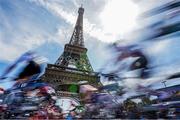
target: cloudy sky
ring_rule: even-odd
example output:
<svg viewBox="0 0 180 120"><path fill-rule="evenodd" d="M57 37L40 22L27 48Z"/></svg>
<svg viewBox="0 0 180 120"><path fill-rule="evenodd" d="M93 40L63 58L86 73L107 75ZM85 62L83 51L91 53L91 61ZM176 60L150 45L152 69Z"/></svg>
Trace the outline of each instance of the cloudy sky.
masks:
<svg viewBox="0 0 180 120"><path fill-rule="evenodd" d="M49 63L54 63L61 54L63 49L64 44L69 42L77 17L78 8L83 2L83 7L85 8L84 19L84 35L85 45L88 49L88 54L90 61L92 65L95 70L99 70L106 59L108 59L108 52L106 46L110 43L123 38L125 34L133 29L136 25L136 19L138 12L138 8L136 4L129 0L122 1L110 0L45 0L0 0L0 46L1 50L0 59L0 71L2 71L5 66L23 53L29 50L34 50L41 54L49 59ZM128 10L128 15L124 12Z"/></svg>
<svg viewBox="0 0 180 120"><path fill-rule="evenodd" d="M154 0L149 0L148 5L146 0L78 0L0 0L0 73L9 63L13 61L23 53L29 50L33 50L46 57L49 61L49 63L54 63L63 52L64 44L68 43L72 34L73 30L77 17L77 12L82 3L85 9L84 18L84 35L85 45L88 49L88 55L91 63L95 71L99 71L106 62L111 56L111 54L108 50L107 46L113 42L118 41L122 41L121 43L127 42L128 40L132 43L136 41L135 38L137 32L131 32L134 30L144 26L140 23L140 19L137 19L138 15L144 11L150 8L155 7L161 4L163 0L156 1ZM178 42L179 38L177 35L173 39L174 42L172 42L172 38L166 38L161 41L155 42L148 42L142 45L147 48L146 51L154 61L155 65L162 64L167 65L162 70L166 69L168 74L170 69L170 71L176 71L174 69L177 65L180 58L177 51L179 50L180 42ZM147 24L151 22L147 21L143 23ZM165 0L170 1L172 0Z"/></svg>

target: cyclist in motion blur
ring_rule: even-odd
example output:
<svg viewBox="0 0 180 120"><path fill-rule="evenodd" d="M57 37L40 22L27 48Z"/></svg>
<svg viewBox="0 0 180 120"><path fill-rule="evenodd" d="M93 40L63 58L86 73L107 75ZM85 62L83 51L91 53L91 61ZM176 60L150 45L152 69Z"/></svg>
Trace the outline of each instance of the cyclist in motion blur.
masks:
<svg viewBox="0 0 180 120"><path fill-rule="evenodd" d="M16 82L15 83L11 88L5 90L3 97L4 95L3 105L4 113L3 117L7 119L12 118L21 118L28 117L31 119L51 119L56 118L61 116L61 108L55 105L56 101L57 98L55 94L55 90L49 85L45 83L40 80L40 76L42 75L44 63L45 63L44 58L37 55L36 53L32 52L28 52L24 54L11 65L7 68L1 78L3 79L7 79L8 78ZM15 70L16 68L16 72L18 72L14 78L11 78L7 75L9 74ZM17 68L21 68L19 69L17 71Z"/></svg>

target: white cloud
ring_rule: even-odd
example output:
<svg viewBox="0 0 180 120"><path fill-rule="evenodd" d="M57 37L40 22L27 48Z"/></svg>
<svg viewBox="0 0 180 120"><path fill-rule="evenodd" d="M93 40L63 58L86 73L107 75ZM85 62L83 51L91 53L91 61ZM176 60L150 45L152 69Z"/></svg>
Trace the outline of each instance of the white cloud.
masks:
<svg viewBox="0 0 180 120"><path fill-rule="evenodd" d="M28 11L27 13L21 10L24 9L26 9L25 6L20 7L21 9L17 8L16 4L13 3L9 5L13 8L15 8L17 9L15 10L17 11L8 11L8 12L0 7L0 10L2 10L2 14L0 14L0 19L2 20L0 24L2 26L0 29L0 47L1 49L0 60L7 61L11 61L15 59L23 53L29 50L32 50L36 48L46 42L58 42L64 40L63 33L60 37L59 34L58 28L57 30L57 34L55 29L55 33L49 32L49 30L45 29L47 25L44 27L41 26L45 25L42 23L43 25L39 25L38 21L39 21L44 18L39 18L35 15L41 14L42 15L41 13L34 14L34 11L38 11L36 9L31 11ZM13 14L16 16L11 16L8 14ZM34 22L34 17L37 17L37 20L36 18ZM11 19L13 18L14 20Z"/></svg>
<svg viewBox="0 0 180 120"><path fill-rule="evenodd" d="M56 40L56 42L62 45L66 44L66 42L67 44L71 36L70 32L71 33L74 31L72 30L68 27L59 27L57 31L54 36L54 40Z"/></svg>
<svg viewBox="0 0 180 120"><path fill-rule="evenodd" d="M72 25L74 25L76 21L76 16L71 13L66 12L63 8L65 6L63 6L57 2L56 1L46 0L30 0L28 1L34 2L39 5L41 5L46 8L52 12L56 15L60 17L61 18L62 18L68 23Z"/></svg>
<svg viewBox="0 0 180 120"><path fill-rule="evenodd" d="M14 59L20 54L21 50L22 49L14 47L14 45L6 44L1 41L0 42L1 53L0 56L1 60L9 60Z"/></svg>
<svg viewBox="0 0 180 120"><path fill-rule="evenodd" d="M0 59L3 60L11 61L15 59L19 56L25 52L29 50L31 50L44 43L45 41L43 36L41 35L34 35L30 36L32 35L21 36L17 35L16 37L15 35L15 38L7 43L7 42L0 41L0 46L1 50Z"/></svg>
<svg viewBox="0 0 180 120"><path fill-rule="evenodd" d="M124 13L126 11L122 11L122 15L126 15L124 16L117 14L119 11L115 9L113 10L115 11L108 11L104 10L104 11L102 14L102 22L105 21L103 25L107 24L106 25L105 29L100 27L97 27L94 23L90 23L88 19L89 18L84 18L84 31L92 37L96 38L104 42L113 42L120 39L121 32L123 32L123 30L122 29L126 29L125 26L126 25L128 26L129 23L134 22L129 20L135 16L131 15L137 12L135 10L132 14L131 12L135 9L136 10L134 6L134 9L131 9L130 13ZM41 5L49 10L53 13L58 16L62 19L62 18L68 23L73 26L74 26L76 21L77 15L66 11L62 8L66 7L64 6L55 1L47 0L29 0L31 1ZM128 2L118 2L119 5L124 4L126 8L127 9L123 8L128 11L129 5L133 6L131 2L130 1ZM106 8L109 9L108 4L110 4L110 8L112 9L113 8L111 4L112 2L114 6L114 2L116 1L109 0L109 1ZM114 18L111 18L111 21L106 21L110 19L108 19L108 14L112 14L115 16L111 16ZM117 18L117 17L119 18L115 23L112 20ZM113 23L113 26L109 29L108 24L110 27ZM114 30L112 27L119 28ZM113 12L116 11L116 13L109 13L109 12ZM118 22L121 23L123 23L119 26ZM128 17L128 14L130 14L130 17ZM124 17L127 19L122 19ZM107 31L107 27L108 29L110 31ZM78 4L75 1L76 5ZM122 28L122 24L124 27ZM122 18L121 20L120 18L122 17ZM123 22L120 21L123 20ZM130 28L129 26L128 30ZM134 17L133 20L135 19ZM127 22L128 19L129 21ZM123 9L120 9L121 10ZM97 18L98 20L98 17Z"/></svg>
<svg viewBox="0 0 180 120"><path fill-rule="evenodd" d="M100 18L102 22L103 28L107 33L110 33L114 35L121 34L123 34L133 29L133 26L134 28L136 24L136 20L138 13L138 9L137 5L136 5L130 0L126 0L122 2L123 1L115 0L109 0L107 4L106 4L104 9L100 14Z"/></svg>

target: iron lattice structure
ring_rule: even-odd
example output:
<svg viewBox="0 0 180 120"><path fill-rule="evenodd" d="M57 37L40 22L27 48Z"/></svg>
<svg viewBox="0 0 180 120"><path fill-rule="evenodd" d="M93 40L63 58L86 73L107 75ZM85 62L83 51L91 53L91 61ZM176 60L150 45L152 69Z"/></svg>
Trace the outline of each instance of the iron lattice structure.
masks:
<svg viewBox="0 0 180 120"><path fill-rule="evenodd" d="M74 66L79 70L91 71L92 72L93 70L86 53L87 53L87 49L85 48L83 34L83 18L84 8L80 7L78 13L79 13L75 27L69 43L70 44L66 44L64 50L63 54L61 55L55 63L55 65L58 65L68 67L70 65Z"/></svg>
<svg viewBox="0 0 180 120"><path fill-rule="evenodd" d="M94 72L93 73L93 69L89 61L87 54L87 48L85 48L83 34L83 20L84 8L80 7L78 11L78 16L74 30L69 43L67 44L65 44L64 50L62 54L57 60L55 63L56 64L48 64L43 77L41 78L45 81L51 83L54 87L58 89L58 85L62 84L71 83L77 83L80 81L88 81L88 84L90 84L94 86L99 86L98 81L100 80L99 79L98 75Z"/></svg>

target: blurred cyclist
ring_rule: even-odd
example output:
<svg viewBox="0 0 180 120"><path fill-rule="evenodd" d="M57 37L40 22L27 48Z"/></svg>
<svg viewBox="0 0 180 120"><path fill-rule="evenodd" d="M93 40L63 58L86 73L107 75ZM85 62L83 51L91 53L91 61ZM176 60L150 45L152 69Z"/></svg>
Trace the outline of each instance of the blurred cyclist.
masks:
<svg viewBox="0 0 180 120"><path fill-rule="evenodd" d="M8 68L3 75L6 76L11 72L17 67L20 66L19 68L22 68L17 71L18 72L19 72L15 78L14 77L15 84L9 89L5 92L5 97L4 102L7 106L7 113L6 118L12 116L10 115L17 116L21 116L27 113L27 114L32 113L31 118L40 119L47 119L48 117L48 107L51 106L52 110L57 110L53 112L56 116L60 114L61 110L61 109L56 107L55 105L57 97L56 96L55 90L49 85L48 84L41 81L40 78L43 72L43 68L44 62L43 58L39 56L33 52L28 52L23 55L9 67Z"/></svg>

